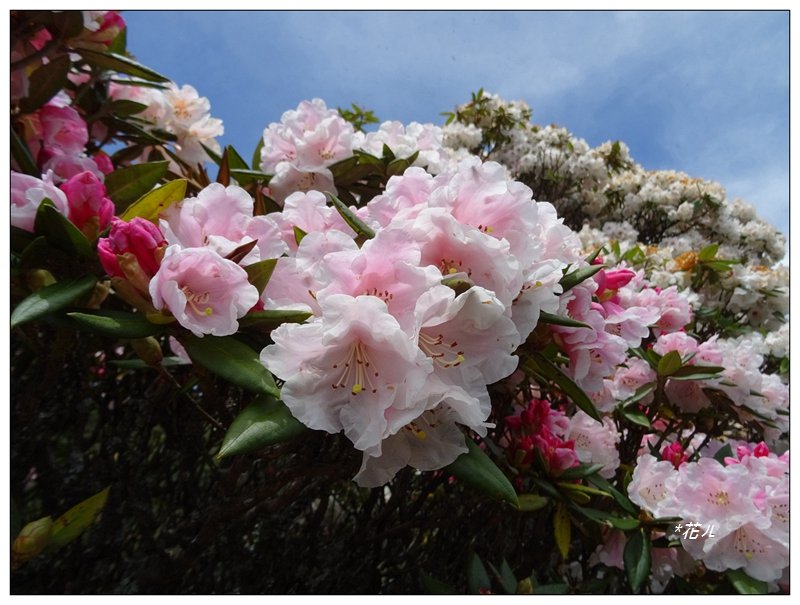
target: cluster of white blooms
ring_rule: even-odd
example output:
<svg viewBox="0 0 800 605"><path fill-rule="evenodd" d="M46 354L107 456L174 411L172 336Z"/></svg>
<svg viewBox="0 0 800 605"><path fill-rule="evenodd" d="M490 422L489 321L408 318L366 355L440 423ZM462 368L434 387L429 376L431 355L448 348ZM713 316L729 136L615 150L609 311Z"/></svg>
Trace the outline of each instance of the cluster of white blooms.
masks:
<svg viewBox="0 0 800 605"><path fill-rule="evenodd" d="M530 110L525 104L504 102L495 95L483 93L470 102L457 108L452 121L446 128L456 134L445 138L445 143L455 148L468 146L473 150L478 139L477 128L483 133L483 155L506 165L512 176L531 187L536 198L553 203L568 225L577 230L586 223L592 227L616 229L615 235L633 242L658 243L667 238L675 237L692 242L693 248L678 249L678 254L703 247L713 242L722 245L731 258L771 265L784 256L786 239L773 227L756 216L752 206L740 200L729 201L720 183L691 177L683 173L669 170L647 171L632 159L627 146L620 142L606 142L594 148L565 129L554 125L541 127L529 123ZM617 227L605 227L610 221Z"/></svg>
<svg viewBox="0 0 800 605"><path fill-rule="evenodd" d="M204 163L211 160L204 146L218 154L222 151L216 139L224 134L224 128L221 120L210 116L210 103L208 99L200 96L195 88L190 85L179 87L173 82L165 89L111 83L109 93L114 100L129 100L147 106L137 117L149 122L153 129L164 131L175 136L174 151L179 158L191 166Z"/></svg>

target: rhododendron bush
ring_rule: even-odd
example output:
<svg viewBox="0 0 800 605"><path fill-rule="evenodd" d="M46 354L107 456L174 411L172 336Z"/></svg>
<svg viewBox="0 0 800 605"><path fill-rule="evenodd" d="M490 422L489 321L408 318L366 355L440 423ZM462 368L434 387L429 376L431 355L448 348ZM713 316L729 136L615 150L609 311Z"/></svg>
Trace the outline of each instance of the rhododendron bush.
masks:
<svg viewBox="0 0 800 605"><path fill-rule="evenodd" d="M263 134L251 156L216 141L225 132L207 97L136 62L125 49L125 22L116 12L12 11L11 132L12 431L13 589L18 592L683 593L788 591L789 562L788 268L780 264L784 239L743 200L728 200L720 184L637 165L622 141L591 147L561 127L533 125L529 106L480 91L450 114L446 125L382 122L358 106L338 111L319 98L303 101L269 125L251 125Z"/></svg>

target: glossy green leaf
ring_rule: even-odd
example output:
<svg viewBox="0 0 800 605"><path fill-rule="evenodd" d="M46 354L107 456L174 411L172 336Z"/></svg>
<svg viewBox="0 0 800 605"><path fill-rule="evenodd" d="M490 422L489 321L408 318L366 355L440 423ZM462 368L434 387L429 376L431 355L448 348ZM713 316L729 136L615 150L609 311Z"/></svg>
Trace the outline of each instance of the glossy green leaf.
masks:
<svg viewBox="0 0 800 605"><path fill-rule="evenodd" d="M20 302L11 314L10 324L12 328L27 322L37 319L66 307L76 299L92 291L97 281L94 276L85 276L79 279L59 282L42 288Z"/></svg>
<svg viewBox="0 0 800 605"><path fill-rule="evenodd" d="M163 327L150 322L141 314L112 310L89 310L82 312L71 312L66 314L82 326L92 331L106 335L121 338L142 338L156 334L163 331Z"/></svg>
<svg viewBox="0 0 800 605"><path fill-rule="evenodd" d="M230 176L243 186L255 181L259 181L263 184L268 184L272 177L273 176L257 170L243 169L230 169Z"/></svg>
<svg viewBox="0 0 800 605"><path fill-rule="evenodd" d="M254 170L260 170L261 162L261 152L264 146L264 140L262 136L259 140L255 149L252 157L251 168Z"/></svg>
<svg viewBox="0 0 800 605"><path fill-rule="evenodd" d="M727 443L717 451L713 458L721 464L725 464L724 460L728 457L734 457L731 445Z"/></svg>
<svg viewBox="0 0 800 605"><path fill-rule="evenodd" d="M54 97L67 84L67 76L72 65L68 55L62 55L39 67L30 75L28 96L21 101L21 109L26 113L33 112Z"/></svg>
<svg viewBox="0 0 800 605"><path fill-rule="evenodd" d="M140 64L124 55L85 48L77 48L77 52L90 64L101 68L129 75L146 80L156 82L170 82L168 78L149 68Z"/></svg>
<svg viewBox="0 0 800 605"><path fill-rule="evenodd" d="M247 163L242 157L235 149L233 146L229 145L226 147L228 154L228 160L230 169L233 170L239 169L246 170L251 170Z"/></svg>
<svg viewBox="0 0 800 605"><path fill-rule="evenodd" d="M473 553L468 562L467 571L467 590L468 594L479 594L481 590L491 590L491 581L483 563L477 555Z"/></svg>
<svg viewBox="0 0 800 605"><path fill-rule="evenodd" d="M629 517L617 517L607 512L587 507L580 507L574 507L579 513L599 523L625 531L630 531L640 526L640 520Z"/></svg>
<svg viewBox="0 0 800 605"><path fill-rule="evenodd" d="M528 494L518 494L518 500L519 504L517 508L523 512L531 512L542 509L549 502L548 498L540 495L527 493Z"/></svg>
<svg viewBox="0 0 800 605"><path fill-rule="evenodd" d="M592 464L584 463L571 468L564 470L558 477L559 480L569 480L583 478L595 474L603 468L604 464Z"/></svg>
<svg viewBox="0 0 800 605"><path fill-rule="evenodd" d="M105 176L106 194L114 203L119 214L132 203L151 191L156 184L165 176L169 165L168 161L161 161L138 164L121 168Z"/></svg>
<svg viewBox="0 0 800 605"><path fill-rule="evenodd" d="M658 363L657 372L660 377L668 377L672 375L680 369L682 365L682 360L680 354L676 351L670 351L662 356Z"/></svg>
<svg viewBox="0 0 800 605"><path fill-rule="evenodd" d="M709 261L713 260L716 255L719 248L719 244L713 243L703 248L698 254L698 260L702 262L705 261Z"/></svg>
<svg viewBox="0 0 800 605"><path fill-rule="evenodd" d="M622 414L624 418L633 423L646 428L651 428L651 424L648 418L641 412L637 410L633 409L623 409Z"/></svg>
<svg viewBox="0 0 800 605"><path fill-rule="evenodd" d="M300 244L302 240L307 234L304 230L296 226L293 226L293 231L296 243L299 245Z"/></svg>
<svg viewBox="0 0 800 605"><path fill-rule="evenodd" d="M135 115L145 111L148 107L148 105L125 99L120 99L110 103L109 107L112 112L118 116L125 117Z"/></svg>
<svg viewBox="0 0 800 605"><path fill-rule="evenodd" d="M540 322L553 325L557 325L576 328L591 328L588 324L578 321L568 317L549 313L544 311L540 311L539 320Z"/></svg>
<svg viewBox="0 0 800 605"><path fill-rule="evenodd" d="M726 570L725 575L739 594L748 595L763 594L767 594L768 586L766 582L754 579L740 569L734 570Z"/></svg>
<svg viewBox="0 0 800 605"><path fill-rule="evenodd" d="M587 476L587 481L611 495L617 503L619 505L627 512L633 515L638 515L638 510L629 499L628 497L618 490L606 479L598 475L593 475L588 477Z"/></svg>
<svg viewBox="0 0 800 605"><path fill-rule="evenodd" d="M553 525L555 541L563 560L567 560L571 539L571 520L565 503L560 502L555 509L553 519Z"/></svg>
<svg viewBox="0 0 800 605"><path fill-rule="evenodd" d="M157 224L159 215L174 203L181 201L186 198L187 179L175 179L145 194L129 206L122 214L120 218L125 221L129 221L137 216Z"/></svg>
<svg viewBox="0 0 800 605"><path fill-rule="evenodd" d="M425 572L420 572L419 579L425 594L438 595L452 595L457 594L456 590L451 586L434 578Z"/></svg>
<svg viewBox="0 0 800 605"><path fill-rule="evenodd" d="M49 199L45 199L40 205L36 214L34 230L37 235L44 236L50 244L63 251L81 258L92 258L95 254L92 246L86 237L73 223L57 210Z"/></svg>
<svg viewBox="0 0 800 605"><path fill-rule="evenodd" d="M563 276L559 283L563 286L563 292L566 292L575 286L590 278L604 268L604 265L592 265L580 268Z"/></svg>
<svg viewBox="0 0 800 605"><path fill-rule="evenodd" d="M48 552L53 552L73 541L92 525L104 507L108 498L110 487L106 487L105 489L75 506L62 515L53 522L52 533L47 549Z"/></svg>
<svg viewBox="0 0 800 605"><path fill-rule="evenodd" d="M650 572L651 564L651 552L650 541L648 536L643 529L639 529L631 534L628 538L624 549L623 556L624 567L629 584L634 593L638 593L644 584Z"/></svg>
<svg viewBox="0 0 800 605"><path fill-rule="evenodd" d="M716 366L692 365L686 365L673 372L670 376L670 380L706 380L718 378L720 373L724 371L724 367Z"/></svg>
<svg viewBox="0 0 800 605"><path fill-rule="evenodd" d="M594 419L600 421L600 417L593 403L581 388L569 377L553 364L546 358L538 353L534 353L528 357L527 363L533 364L534 369L546 378L553 381L577 406Z"/></svg>
<svg viewBox="0 0 800 605"><path fill-rule="evenodd" d="M517 495L509 480L488 456L480 448L472 439L466 437L466 443L469 451L461 455L452 463L442 470L447 473L452 475L481 492L491 497L507 501L515 507L519 507Z"/></svg>
<svg viewBox="0 0 800 605"><path fill-rule="evenodd" d="M305 432L307 428L294 417L286 405L282 402L269 395L262 395L257 398L237 415L225 435L217 457L218 459L237 454L247 453L267 446L286 441Z"/></svg>
<svg viewBox="0 0 800 605"><path fill-rule="evenodd" d="M109 52L117 54L123 54L126 52L127 44L127 27L123 27L112 41L108 48Z"/></svg>
<svg viewBox="0 0 800 605"><path fill-rule="evenodd" d="M12 157L17 163L19 168L23 173L40 178L42 175L35 162L27 145L14 129L10 127L11 151Z"/></svg>
<svg viewBox="0 0 800 605"><path fill-rule="evenodd" d="M201 338L193 335L188 335L183 339L182 343L190 357L193 361L232 383L254 392L279 397L279 391L272 376L266 368L260 363L258 353L242 342L231 336L218 337L207 335Z"/></svg>
<svg viewBox="0 0 800 605"><path fill-rule="evenodd" d="M348 225L359 235L370 239L375 236L375 232L352 212L341 200L334 195L328 192L327 194L334 206Z"/></svg>
<svg viewBox="0 0 800 605"><path fill-rule="evenodd" d="M517 579L507 561L503 559L500 570L499 579L504 590L509 594L515 594L518 584Z"/></svg>
<svg viewBox="0 0 800 605"><path fill-rule="evenodd" d="M140 369L153 368L153 366L149 365L142 359L127 359L123 360L111 360L107 362L114 366L124 369ZM166 367L188 365L192 365L183 359L175 356L169 356L162 359L160 365Z"/></svg>
<svg viewBox="0 0 800 605"><path fill-rule="evenodd" d="M457 296L469 290L474 284L468 277L446 277L440 282L444 285L452 289Z"/></svg>
<svg viewBox="0 0 800 605"><path fill-rule="evenodd" d="M645 384L638 388L632 396L626 399L619 404L619 407L626 407L634 404L642 400L655 390L655 383L651 382Z"/></svg>
<svg viewBox="0 0 800 605"><path fill-rule="evenodd" d="M259 327L273 329L284 323L302 323L312 316L312 313L298 310L277 310L273 309L269 310L250 312L239 320L240 326L245 327Z"/></svg>
<svg viewBox="0 0 800 605"><path fill-rule="evenodd" d="M278 259L266 259L249 265L244 268L248 275L248 279L251 284L255 286L258 291L259 295L263 292L270 279L276 265Z"/></svg>

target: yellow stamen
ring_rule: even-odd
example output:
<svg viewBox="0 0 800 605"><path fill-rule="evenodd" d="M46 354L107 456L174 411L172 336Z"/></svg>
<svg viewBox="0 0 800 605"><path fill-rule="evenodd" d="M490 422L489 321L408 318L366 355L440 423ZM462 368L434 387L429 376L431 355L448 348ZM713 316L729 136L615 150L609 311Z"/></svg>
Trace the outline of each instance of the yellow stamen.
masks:
<svg viewBox="0 0 800 605"><path fill-rule="evenodd" d="M211 316L213 313L213 309L210 307L206 307L204 310L204 314L207 316Z"/></svg>
<svg viewBox="0 0 800 605"><path fill-rule="evenodd" d="M359 383L355 383L352 388L352 391L351 391L353 395L357 395L362 392L363 388L361 384Z"/></svg>
<svg viewBox="0 0 800 605"><path fill-rule="evenodd" d="M422 441L426 439L426 432L422 430L416 430L418 431L414 431L415 436L420 440Z"/></svg>

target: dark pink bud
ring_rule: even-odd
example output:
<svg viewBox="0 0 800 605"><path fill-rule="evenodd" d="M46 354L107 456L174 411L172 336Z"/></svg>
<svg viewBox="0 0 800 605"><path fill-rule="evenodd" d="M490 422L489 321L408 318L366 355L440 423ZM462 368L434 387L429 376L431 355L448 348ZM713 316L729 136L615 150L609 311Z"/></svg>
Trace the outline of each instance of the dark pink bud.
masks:
<svg viewBox="0 0 800 605"><path fill-rule="evenodd" d="M679 441L674 443L663 448L661 453L662 459L671 462L676 469L680 467L681 464L687 460L687 457Z"/></svg>
<svg viewBox="0 0 800 605"><path fill-rule="evenodd" d="M113 217L111 227L108 237L99 239L97 248L101 263L109 276L116 277L126 277L119 264L117 255L131 253L146 276L150 278L157 272L160 265L161 253L160 249L166 245L163 235L156 225L144 219L137 217L128 222Z"/></svg>
<svg viewBox="0 0 800 605"><path fill-rule="evenodd" d="M96 217L97 221L96 231L102 231L109 223L115 211L113 202L105 196L106 190L104 185L92 171L84 171L72 177L60 186L66 195L68 200L70 211L70 219L79 229L83 229L89 221Z"/></svg>

